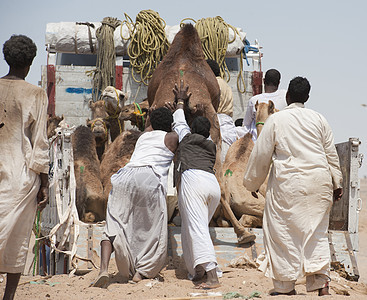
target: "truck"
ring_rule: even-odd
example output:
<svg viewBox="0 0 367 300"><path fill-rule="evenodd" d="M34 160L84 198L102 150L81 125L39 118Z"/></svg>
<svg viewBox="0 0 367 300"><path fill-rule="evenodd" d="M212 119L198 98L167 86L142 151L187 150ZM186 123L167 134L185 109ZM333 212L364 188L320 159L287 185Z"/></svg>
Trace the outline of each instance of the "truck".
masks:
<svg viewBox="0 0 367 300"><path fill-rule="evenodd" d="M50 202L42 214L41 223L41 235L50 239L51 253L49 261L42 260L49 266L48 273L57 274L70 272L82 274L96 268L99 262L100 249L99 244L103 229L104 223L90 224L84 223L79 220L75 205L75 183L71 137L74 127L80 125L85 125L86 119L92 116L87 102L98 100L92 90L93 86L92 77L88 76L96 67L96 56L90 46L96 43L95 30L102 24L98 22L82 23L48 23L46 29L47 65L42 67L41 85L47 92L49 99L49 115L63 115L69 127L59 129L55 136L50 139ZM334 204L330 215L329 240L331 255L334 266L344 270L346 278L357 281L359 276L356 257L358 252L358 213L362 206L362 201L359 196L359 185L358 170L363 158L359 151L359 138L351 138L347 141L336 145L344 177L344 194L342 200ZM262 91L262 77L261 62L263 55L259 43L250 44L245 35L242 35L242 46L235 51L227 51L226 61L230 76L229 84L233 90L234 104L233 120L244 117L248 101L252 96ZM263 249L262 238L262 229L255 228L249 229L257 235L256 243L247 249L237 244L237 238L232 228L215 228L210 228L219 264L225 265L238 256L246 252L255 260ZM129 58L120 35L122 28L117 28L114 35L116 52L115 87L130 95L125 104L142 101L146 98L147 86L134 80L131 71ZM182 255L180 235L180 227L169 226L169 255L174 260ZM244 79L245 92L238 91L237 78L240 71ZM175 191L172 187L168 192L168 196L175 196ZM246 70L241 70L241 65L246 65Z"/></svg>

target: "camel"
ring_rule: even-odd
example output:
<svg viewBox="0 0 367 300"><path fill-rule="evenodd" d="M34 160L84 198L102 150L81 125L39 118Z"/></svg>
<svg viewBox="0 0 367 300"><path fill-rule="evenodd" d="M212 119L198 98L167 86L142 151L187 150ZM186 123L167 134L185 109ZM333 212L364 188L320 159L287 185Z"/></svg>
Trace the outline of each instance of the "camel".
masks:
<svg viewBox="0 0 367 300"><path fill-rule="evenodd" d="M143 129L144 128L146 119L148 114L149 106L148 100L145 100L139 103L138 102L138 106L134 103L121 107L121 110L118 118L119 118L120 121L130 121L132 125L139 127L137 128Z"/></svg>
<svg viewBox="0 0 367 300"><path fill-rule="evenodd" d="M56 129L61 121L64 120L64 116L62 115L61 117L55 116L48 116L47 123L47 134L48 140L56 134Z"/></svg>
<svg viewBox="0 0 367 300"><path fill-rule="evenodd" d="M240 220L241 225L245 227L262 227L262 219L265 202L266 182L261 187L258 193L254 194L248 191L243 185L243 179L249 157L254 146L251 134L248 133L243 137L232 144L227 153L223 166L224 176L223 174L224 188L222 195L230 205L236 217L241 219ZM256 103L255 107L256 111L256 124L258 136L259 136L265 121L269 116L277 111L274 106L274 102L270 101L267 103ZM216 222L225 225L220 216ZM226 214L224 211L225 218L230 218Z"/></svg>
<svg viewBox="0 0 367 300"><path fill-rule="evenodd" d="M174 98L172 90L175 84L179 84L183 79L185 86L189 85L189 90L192 94L188 107L185 108L185 118L190 125L195 116L197 104L201 104L203 107L202 115L208 118L211 124L210 135L217 147L217 156L215 165L216 175L222 191L223 189L222 179L223 181L221 158L221 139L219 121L216 113L219 105L220 97L220 89L216 77L206 61L203 52L200 38L196 30L192 24L185 24L176 35L166 55L154 72L148 86L148 90L147 94L150 107L159 107L164 106L165 102L172 102ZM232 211L228 202L227 203L222 196L221 201L222 206L230 220L237 234L239 243L246 243L255 239L254 235L249 233L238 221ZM147 124L150 124L148 119Z"/></svg>
<svg viewBox="0 0 367 300"><path fill-rule="evenodd" d="M112 86L107 86L103 91L101 95L100 100L104 100L104 108L107 115L106 119L110 124L110 135L111 141L112 143L123 130L123 125L118 117L121 111L124 106L124 103L127 99L127 95L120 90Z"/></svg>
<svg viewBox="0 0 367 300"><path fill-rule="evenodd" d="M74 168L76 183L76 204L79 217L83 222L96 222L104 220L107 202L103 199L103 189L100 177L100 165L96 151L96 144L94 136L90 128L83 126L78 126L72 134L72 142L74 161Z"/></svg>
<svg viewBox="0 0 367 300"><path fill-rule="evenodd" d="M116 173L119 169L123 167L129 162L137 141L142 132L135 130L126 130L116 138L114 142L112 142L107 150L104 154L102 159L100 168L102 185L103 185L103 196L106 202L107 202L110 191L112 187L111 182L111 176Z"/></svg>
<svg viewBox="0 0 367 300"><path fill-rule="evenodd" d="M220 139L219 124L216 113L219 105L220 97L220 91L217 79L205 59L198 33L192 24L185 24L176 35L166 55L154 72L148 86L147 96L150 107L155 106L158 108L164 106L165 102L172 102L174 98L172 90L176 84L183 80L185 85L189 85L189 90L192 94L190 99L189 106L185 111L186 120L190 125L193 119L196 104L202 104L204 107L204 116L210 120L211 124L211 137L216 144L220 144Z"/></svg>

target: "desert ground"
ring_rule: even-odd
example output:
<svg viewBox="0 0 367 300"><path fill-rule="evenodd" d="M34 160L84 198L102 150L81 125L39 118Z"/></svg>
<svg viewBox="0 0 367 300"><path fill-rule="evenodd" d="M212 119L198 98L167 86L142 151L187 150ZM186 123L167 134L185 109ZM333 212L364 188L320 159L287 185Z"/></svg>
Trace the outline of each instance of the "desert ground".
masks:
<svg viewBox="0 0 367 300"><path fill-rule="evenodd" d="M257 297L264 299L318 299L316 292L310 293L306 292L304 279L298 280L296 288L297 296L281 296L273 297L268 294L272 291L272 280L265 277L263 273L247 264L243 265L241 268L223 267L223 276L220 280L221 287L208 291L195 289L193 283L187 279L187 274L184 268L176 268L169 262L156 279L147 279L140 282L123 284L119 282L119 276L113 258L110 265L110 284L107 289L88 287L98 273L96 269L84 275L56 275L51 277L31 276L22 276L20 282L15 299L135 299L225 299ZM331 296L325 296L324 299L367 299L367 179L363 178L361 182L360 194L363 201L363 206L359 216L359 252L357 256L358 269L360 276L358 282L348 281L332 270L331 277L330 290ZM6 281L0 278L0 295L2 295Z"/></svg>

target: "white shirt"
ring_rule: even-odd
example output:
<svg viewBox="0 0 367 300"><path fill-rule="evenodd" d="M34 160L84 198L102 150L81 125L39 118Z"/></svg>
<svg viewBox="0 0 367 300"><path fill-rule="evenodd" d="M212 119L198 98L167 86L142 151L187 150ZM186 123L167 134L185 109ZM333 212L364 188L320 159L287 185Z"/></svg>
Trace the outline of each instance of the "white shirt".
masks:
<svg viewBox="0 0 367 300"><path fill-rule="evenodd" d="M286 95L286 90L278 90L272 93L264 93L253 96L249 101L245 116L243 120L243 124L241 125L245 127L246 134L248 131L253 135L253 140L255 143L257 139L256 120L256 110L255 108L256 102L261 103L268 103L269 99L274 103L275 109L280 110L284 109L287 105L285 97Z"/></svg>

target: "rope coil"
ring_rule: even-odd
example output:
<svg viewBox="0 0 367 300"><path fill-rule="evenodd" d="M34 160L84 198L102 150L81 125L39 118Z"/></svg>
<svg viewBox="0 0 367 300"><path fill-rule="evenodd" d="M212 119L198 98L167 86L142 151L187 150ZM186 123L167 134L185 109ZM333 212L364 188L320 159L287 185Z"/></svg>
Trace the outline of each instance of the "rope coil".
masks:
<svg viewBox="0 0 367 300"><path fill-rule="evenodd" d="M120 32L122 39L126 40L131 39L128 48L128 54L130 61L131 74L135 82L147 84L158 64L163 58L168 51L169 45L164 29L166 25L165 21L160 17L158 13L152 10L143 10L138 13L135 24L132 20L125 12L125 19L121 24L121 28ZM129 37L122 37L122 27L125 23L129 31Z"/></svg>
<svg viewBox="0 0 367 300"><path fill-rule="evenodd" d="M212 18L204 18L197 21L191 18L185 18L180 23L181 28L185 21L189 20L194 22L200 38L201 39L203 51L206 59L216 60L220 67L221 77L229 83L230 77L230 72L225 61L225 57L228 45L229 44L235 41L236 37L239 33L237 29L223 20L220 16ZM240 59L240 70L237 79L237 88L242 93L246 92L245 82L243 75L243 55L241 50ZM229 40L229 28L233 29L234 35L233 40ZM243 88L240 88L242 84Z"/></svg>

